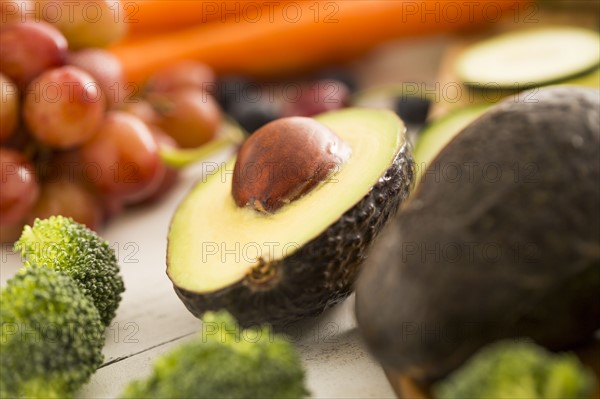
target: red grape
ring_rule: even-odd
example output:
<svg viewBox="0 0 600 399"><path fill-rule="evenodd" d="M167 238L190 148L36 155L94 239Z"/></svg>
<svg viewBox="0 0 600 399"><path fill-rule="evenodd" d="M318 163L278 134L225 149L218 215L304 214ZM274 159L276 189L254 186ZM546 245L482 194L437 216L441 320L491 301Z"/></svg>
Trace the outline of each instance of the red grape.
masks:
<svg viewBox="0 0 600 399"><path fill-rule="evenodd" d="M95 176L95 171L84 170L79 148L63 151L53 151L49 160L44 161L38 160L37 172L42 181L53 181L64 180L81 185L91 190L95 187L88 183L87 175Z"/></svg>
<svg viewBox="0 0 600 399"><path fill-rule="evenodd" d="M222 122L221 111L216 101L209 93L191 89L159 94L150 94L148 98L160 115L160 119L157 125L165 132L175 139L179 146L186 148L198 147L214 138Z"/></svg>
<svg viewBox="0 0 600 399"><path fill-rule="evenodd" d="M1 188L0 193L0 221L4 224L8 225L20 222L27 214L31 209L38 197L39 193L39 189L33 165L22 155L19 152L5 148L0 148Z"/></svg>
<svg viewBox="0 0 600 399"><path fill-rule="evenodd" d="M4 142L10 136L11 136L18 124L19 112L19 94L16 85L8 78L4 75L0 73L0 143Z"/></svg>
<svg viewBox="0 0 600 399"><path fill-rule="evenodd" d="M148 91L159 92L167 92L182 89L195 88L200 90L209 91L215 88L216 77L214 71L208 66L202 63L193 61L181 61L154 74L147 83L146 87Z"/></svg>
<svg viewBox="0 0 600 399"><path fill-rule="evenodd" d="M121 214L125 209L125 203L123 198L117 196L111 195L99 195L103 216L103 220L105 223Z"/></svg>
<svg viewBox="0 0 600 399"><path fill-rule="evenodd" d="M165 171L159 185L144 199L143 203L147 204L156 202L169 192L173 186L177 183L179 175L179 170L165 165ZM161 148L177 148L178 146L175 140L160 129L151 125L150 129L160 149Z"/></svg>
<svg viewBox="0 0 600 399"><path fill-rule="evenodd" d="M25 151L29 147L35 146L35 141L27 129L21 124L17 128L3 143L2 141L2 147L12 149L18 151Z"/></svg>
<svg viewBox="0 0 600 399"><path fill-rule="evenodd" d="M35 15L22 12L28 10L32 10L32 6L30 0L0 0L0 27L11 23L24 22L24 21L34 19Z"/></svg>
<svg viewBox="0 0 600 399"><path fill-rule="evenodd" d="M160 148L165 148L169 149L178 148L179 146L175 140L158 127L153 125L149 125L149 128L159 147Z"/></svg>
<svg viewBox="0 0 600 399"><path fill-rule="evenodd" d="M73 66L66 66L50 70L41 75L26 89L24 105L24 116L26 124L37 139L51 147L64 149L79 145L89 140L95 133L101 121L105 111L105 104L102 98L98 83L94 81L90 75Z"/></svg>
<svg viewBox="0 0 600 399"><path fill-rule="evenodd" d="M91 180L104 194L121 196L129 201L141 200L153 190L156 185L160 184L160 180L164 171L164 167L159 157L157 143L149 129L139 118L121 111L109 111L106 116L97 133L92 140L86 143L81 149L81 156L84 168L95 168L97 172L95 178Z"/></svg>
<svg viewBox="0 0 600 399"><path fill-rule="evenodd" d="M93 164L84 164L82 160L81 152L78 148L73 150L54 152L52 161L44 167L40 167L40 174L50 181L65 180L76 184L94 195L98 202L102 215L103 222L105 222L121 213L124 208L124 202L122 198L112 195L103 193L99 191L94 183L98 178L100 172L97 165Z"/></svg>
<svg viewBox="0 0 600 399"><path fill-rule="evenodd" d="M91 229L97 230L102 225L102 211L99 203L94 196L82 186L72 181L62 179L47 181L42 184L41 192L38 200L31 211L29 223L36 218L47 218L53 215L62 215L67 217L71 217L76 221L85 225Z"/></svg>
<svg viewBox="0 0 600 399"><path fill-rule="evenodd" d="M100 88L108 106L113 107L118 105L123 102L127 95L128 89L125 85L125 82L122 65L118 59L106 50L93 48L90 48L69 54L67 62L71 65L78 67L92 76L99 85Z"/></svg>
<svg viewBox="0 0 600 399"><path fill-rule="evenodd" d="M121 110L136 116L148 125L156 125L159 120L159 116L157 112L149 102L145 100L140 99L136 102L128 102L124 104Z"/></svg>
<svg viewBox="0 0 600 399"><path fill-rule="evenodd" d="M67 39L72 49L79 49L89 47L103 47L123 37L126 32L126 20L134 18L135 9L126 10L119 0L37 0L35 5L39 17L51 23L61 31Z"/></svg>
<svg viewBox="0 0 600 399"><path fill-rule="evenodd" d="M64 36L54 27L45 23L26 22L22 23L14 23L3 26L0 31L0 71L16 83L19 88L23 89L35 78L45 70L51 68L63 65L65 61L67 48L67 42Z"/></svg>
<svg viewBox="0 0 600 399"><path fill-rule="evenodd" d="M284 98L284 104L282 112L283 116L313 116L325 112L344 108L348 104L350 96L350 91L345 84L336 80L327 79L329 80L319 80L308 86L303 87L299 97L297 98Z"/></svg>
<svg viewBox="0 0 600 399"><path fill-rule="evenodd" d="M0 223L0 243L11 243L17 240L21 235L23 228L26 224L24 220L23 220L16 223L6 224L2 220Z"/></svg>

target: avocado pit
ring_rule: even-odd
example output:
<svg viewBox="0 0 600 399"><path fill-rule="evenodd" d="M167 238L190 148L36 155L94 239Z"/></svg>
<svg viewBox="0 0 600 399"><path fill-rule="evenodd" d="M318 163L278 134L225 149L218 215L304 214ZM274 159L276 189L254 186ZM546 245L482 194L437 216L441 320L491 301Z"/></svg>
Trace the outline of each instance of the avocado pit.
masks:
<svg viewBox="0 0 600 399"><path fill-rule="evenodd" d="M288 117L271 122L259 129L242 145L235 164L232 182L232 195L237 207L250 207L261 213L273 213L285 205L303 196L329 177L333 173L337 171L350 156L351 151L350 146L325 125L311 118L301 117Z"/></svg>

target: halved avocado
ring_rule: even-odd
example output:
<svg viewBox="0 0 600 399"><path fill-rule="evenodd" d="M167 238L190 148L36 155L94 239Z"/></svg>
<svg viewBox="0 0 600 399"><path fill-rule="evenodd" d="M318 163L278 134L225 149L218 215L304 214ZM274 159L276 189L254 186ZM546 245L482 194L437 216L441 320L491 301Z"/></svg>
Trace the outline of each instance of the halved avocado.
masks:
<svg viewBox="0 0 600 399"><path fill-rule="evenodd" d="M413 182L414 166L404 134L405 128L400 119L389 110L346 109L315 117L351 147L351 155L336 172L311 191L271 214L258 212L250 207L237 207L232 194L232 179L235 159L231 160L193 189L174 214L168 237L167 272L178 295L189 310L199 318L205 311L226 308L243 325L268 322L277 325L285 324L307 316L314 315L339 302L351 293L358 270L372 241L408 195Z"/></svg>

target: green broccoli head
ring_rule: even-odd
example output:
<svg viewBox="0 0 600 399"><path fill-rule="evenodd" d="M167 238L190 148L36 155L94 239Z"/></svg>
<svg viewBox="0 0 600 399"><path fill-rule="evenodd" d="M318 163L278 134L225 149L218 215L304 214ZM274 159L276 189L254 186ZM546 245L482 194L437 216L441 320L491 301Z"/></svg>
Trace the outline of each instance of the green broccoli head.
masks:
<svg viewBox="0 0 600 399"><path fill-rule="evenodd" d="M147 380L132 382L123 394L123 398L281 398L302 398L308 395L304 382L304 372L294 347L280 336L274 336L270 328L266 327L244 330L226 313L207 313L204 318L203 326L200 334L191 342L184 344L161 358L155 363L152 375Z"/></svg>
<svg viewBox="0 0 600 399"><path fill-rule="evenodd" d="M464 399L469 398L492 399L579 399L590 398L594 387L595 379L592 373L583 367L575 355L567 353L555 355L532 343L511 341L502 341L483 348L464 365L444 380L434 386L434 396L438 399Z"/></svg>
<svg viewBox="0 0 600 399"><path fill-rule="evenodd" d="M25 266L44 266L56 269L72 277L92 300L99 311L104 325L108 325L114 317L121 299L121 295L124 290L123 280L119 274L119 269L115 253L106 241L102 239L94 232L70 218L59 216L54 216L43 220L36 219L32 227L26 225L20 238L15 244L16 251L20 251L25 261Z"/></svg>
<svg viewBox="0 0 600 399"><path fill-rule="evenodd" d="M104 342L103 332L104 328L98 311L90 300L70 277L52 269L35 267L21 269L0 292L0 323L1 327L0 342L0 398L29 397L62 398L71 396L74 391L87 381L103 360L102 349Z"/></svg>

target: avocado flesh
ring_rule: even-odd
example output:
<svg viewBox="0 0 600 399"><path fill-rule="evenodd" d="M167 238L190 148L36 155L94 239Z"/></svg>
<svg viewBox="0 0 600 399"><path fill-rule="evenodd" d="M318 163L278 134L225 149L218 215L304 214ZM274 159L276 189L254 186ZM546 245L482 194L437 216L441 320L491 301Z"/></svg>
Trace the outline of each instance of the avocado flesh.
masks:
<svg viewBox="0 0 600 399"><path fill-rule="evenodd" d="M422 381L439 379L458 366L483 345L502 338L527 337L554 350L570 349L591 340L600 323L600 213L597 208L600 201L600 90L560 86L523 94L518 101L510 99L493 108L467 127L437 155L433 162L441 171L450 165L459 168L463 178L456 180L446 178L422 180L394 224L377 241L357 285L356 313L361 331L372 351L383 364ZM480 173L484 165L496 165L503 173L499 179ZM471 173L469 168L479 162L478 173ZM520 166L520 174L515 175L515 164Z"/></svg>
<svg viewBox="0 0 600 399"><path fill-rule="evenodd" d="M196 186L176 211L170 227L167 261L167 273L187 308L199 317L206 310L226 308L243 324L263 322L279 323L294 320L309 314L319 313L351 292L358 265L364 259L364 253L379 230L407 195L412 182L413 165L404 137L404 124L390 111L358 109L347 109L322 115L316 118L340 136L352 149L351 156L336 173L312 191L270 215L259 213L250 208L237 208L231 194L231 180L235 160L231 160L217 172Z"/></svg>

